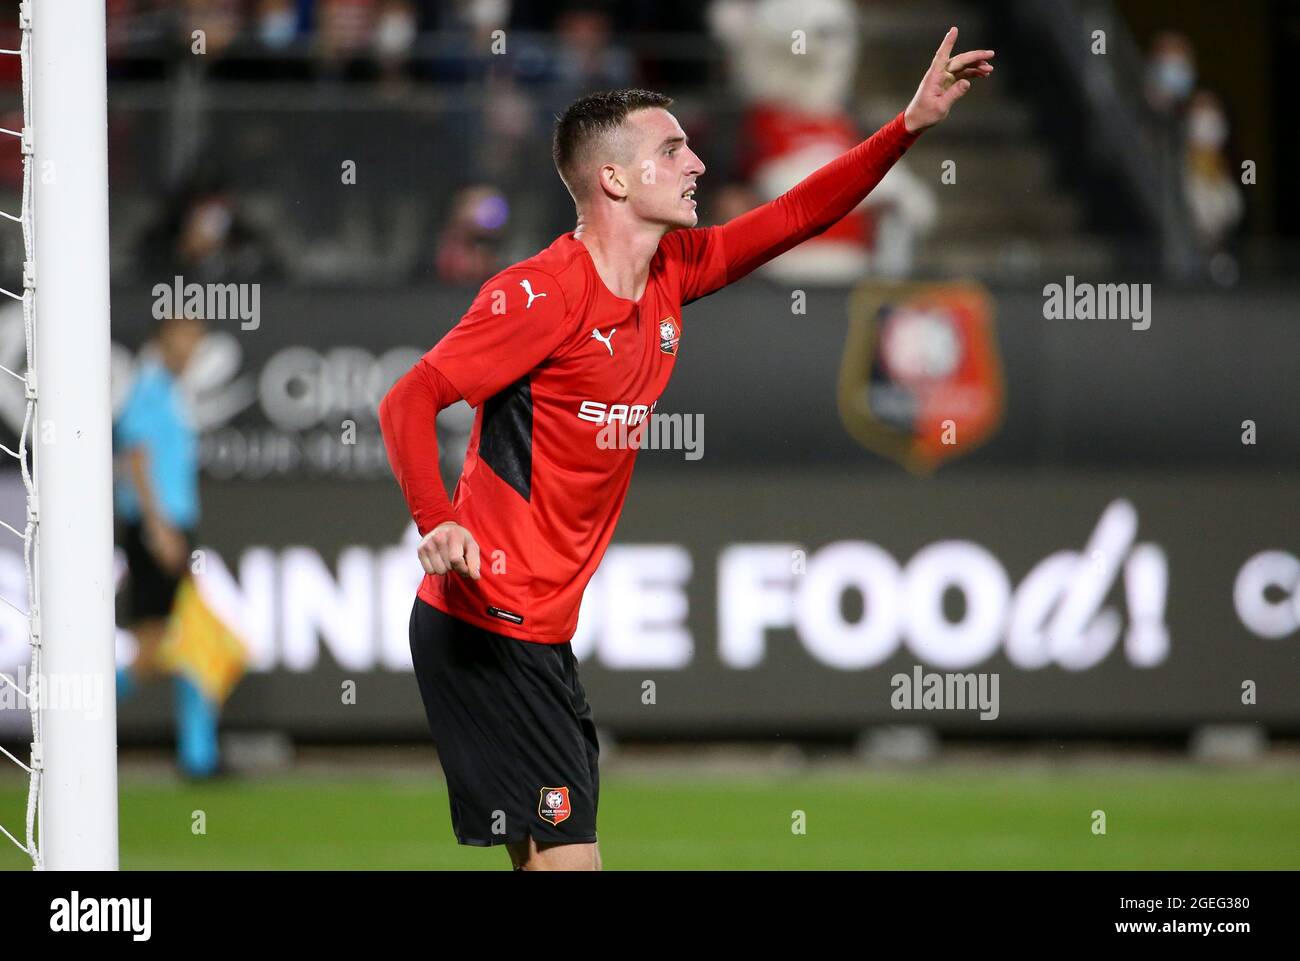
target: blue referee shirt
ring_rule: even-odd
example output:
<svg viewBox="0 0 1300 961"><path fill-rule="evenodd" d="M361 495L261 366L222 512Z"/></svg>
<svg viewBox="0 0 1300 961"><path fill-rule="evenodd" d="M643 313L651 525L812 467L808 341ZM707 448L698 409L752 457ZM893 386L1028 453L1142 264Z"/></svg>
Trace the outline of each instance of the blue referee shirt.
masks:
<svg viewBox="0 0 1300 961"><path fill-rule="evenodd" d="M136 447L144 447L147 456L148 473L157 507L165 520L178 528L193 528L199 520L198 475L198 437L178 382L163 365L155 361L147 361L142 365L114 427L114 453L124 453ZM128 475L119 475L115 482L115 508L119 519L134 523L143 518L134 484Z"/></svg>

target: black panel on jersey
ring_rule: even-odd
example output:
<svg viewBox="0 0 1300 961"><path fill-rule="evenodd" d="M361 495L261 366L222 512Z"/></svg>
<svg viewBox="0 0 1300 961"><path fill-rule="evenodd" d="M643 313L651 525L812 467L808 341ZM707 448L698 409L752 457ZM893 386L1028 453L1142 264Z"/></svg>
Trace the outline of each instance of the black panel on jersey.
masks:
<svg viewBox="0 0 1300 961"><path fill-rule="evenodd" d="M485 401L480 435L479 456L503 480L518 492L526 501L530 501L533 422L533 408L530 379L526 376Z"/></svg>

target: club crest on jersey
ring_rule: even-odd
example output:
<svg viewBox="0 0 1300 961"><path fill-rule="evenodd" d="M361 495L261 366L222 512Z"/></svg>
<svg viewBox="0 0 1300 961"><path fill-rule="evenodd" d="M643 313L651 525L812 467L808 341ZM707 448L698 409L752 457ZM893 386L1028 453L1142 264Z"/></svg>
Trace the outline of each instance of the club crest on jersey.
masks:
<svg viewBox="0 0 1300 961"><path fill-rule="evenodd" d="M660 344L660 350L665 353L675 354L679 340L679 329L672 317L666 317L659 324Z"/></svg>
<svg viewBox="0 0 1300 961"><path fill-rule="evenodd" d="M982 286L972 283L941 284L867 284L854 292L838 391L840 415L847 432L866 448L895 460L915 473L928 473L952 457L965 454L991 438L1002 421L1005 391L994 326L992 298Z"/></svg>
<svg viewBox="0 0 1300 961"><path fill-rule="evenodd" d="M544 820L557 825L570 817L571 813L569 790L567 786L560 787L541 787L540 792L538 814Z"/></svg>

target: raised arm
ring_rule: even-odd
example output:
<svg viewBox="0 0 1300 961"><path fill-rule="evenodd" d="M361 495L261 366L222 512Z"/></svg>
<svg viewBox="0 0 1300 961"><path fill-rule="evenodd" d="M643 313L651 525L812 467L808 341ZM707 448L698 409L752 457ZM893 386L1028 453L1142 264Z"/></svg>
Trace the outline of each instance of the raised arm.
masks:
<svg viewBox="0 0 1300 961"><path fill-rule="evenodd" d="M726 270L725 284L733 283L763 264L823 232L850 212L867 196L920 134L906 130L904 114L900 113L888 124L860 144L819 168L784 194L741 215L716 228Z"/></svg>

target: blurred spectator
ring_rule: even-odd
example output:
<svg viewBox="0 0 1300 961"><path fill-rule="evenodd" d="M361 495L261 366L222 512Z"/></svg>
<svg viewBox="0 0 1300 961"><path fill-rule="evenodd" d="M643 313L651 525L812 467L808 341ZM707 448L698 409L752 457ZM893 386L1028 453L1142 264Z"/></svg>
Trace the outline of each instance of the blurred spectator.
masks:
<svg viewBox="0 0 1300 961"><path fill-rule="evenodd" d="M231 64L227 71L217 71L217 76L232 76L242 80L278 81L283 80L309 80L313 76L309 25L310 3L299 0L254 0L251 20L240 41L230 53Z"/></svg>
<svg viewBox="0 0 1300 961"><path fill-rule="evenodd" d="M1231 173L1225 153L1229 130L1228 121L1219 98L1207 90L1198 90L1189 101L1185 125L1184 190L1199 245L1209 254L1222 252L1242 219L1244 207L1240 184Z"/></svg>
<svg viewBox="0 0 1300 961"><path fill-rule="evenodd" d="M218 60L238 38L244 27L244 16L242 0L182 0L179 16L176 23L179 39L184 49L194 52L194 31L202 30L203 56Z"/></svg>
<svg viewBox="0 0 1300 961"><path fill-rule="evenodd" d="M1185 35L1172 31L1166 31L1157 35L1153 42L1147 65L1146 90L1147 101L1154 110L1163 115L1177 114L1193 91L1196 81L1196 70L1193 46Z"/></svg>
<svg viewBox="0 0 1300 961"><path fill-rule="evenodd" d="M612 15L604 5L596 3L574 4L560 14L555 29L555 79L570 95L569 100L595 90L623 88L630 85L633 74L632 58L626 49L612 42Z"/></svg>
<svg viewBox="0 0 1300 961"><path fill-rule="evenodd" d="M196 174L189 186L179 194L162 219L145 237L142 261L151 269L162 269L185 276L187 280L199 282L258 280L281 273L281 266L270 241L242 215L234 190L214 173L206 171Z"/></svg>
<svg viewBox="0 0 1300 961"><path fill-rule="evenodd" d="M440 83L454 83L478 80L484 75L492 58L493 31L506 28L511 6L510 0L449 0L437 5L426 0L418 6L421 35L418 42L419 73L423 76ZM508 41L507 48L515 60L518 54L517 46Z"/></svg>
<svg viewBox="0 0 1300 961"><path fill-rule="evenodd" d="M435 260L436 277L445 283L470 286L480 284L503 267L500 250L509 218L509 205L502 193L495 188L483 184L462 189L454 199L451 214L438 239Z"/></svg>
<svg viewBox="0 0 1300 961"><path fill-rule="evenodd" d="M175 0L107 0L107 55L110 79L162 80L167 76L167 64L181 54L192 58L193 29L207 29L204 23L190 24L189 8Z"/></svg>
<svg viewBox="0 0 1300 961"><path fill-rule="evenodd" d="M1233 236L1244 216L1244 201L1240 185L1231 172L1226 152L1229 124L1220 98L1214 92L1196 88L1197 75L1195 50L1187 36L1175 31L1163 31L1153 41L1147 67L1146 97L1157 118L1153 128L1162 160L1169 201L1185 209L1195 243L1194 262L1203 263L1217 282L1228 284L1235 282L1238 271L1235 259L1229 252Z"/></svg>
<svg viewBox="0 0 1300 961"><path fill-rule="evenodd" d="M411 57L412 48L418 33L418 21L415 6L408 0L383 0L377 17L373 43L381 78L390 83L405 78Z"/></svg>
<svg viewBox="0 0 1300 961"><path fill-rule="evenodd" d="M132 31L135 25L136 4L135 0L106 0L106 43L108 60L111 62L123 55L129 50L132 38Z"/></svg>
<svg viewBox="0 0 1300 961"><path fill-rule="evenodd" d="M636 66L630 52L614 35L615 21L610 5L594 0L569 0L564 4L542 5L514 3L511 8L509 21L512 40L511 57L513 75L520 83L537 86L538 108L548 121L580 96L595 90L625 87L632 84Z"/></svg>
<svg viewBox="0 0 1300 961"><path fill-rule="evenodd" d="M282 51L290 47L299 39L301 26L297 7L293 0L258 0L255 29L258 43L267 51Z"/></svg>
<svg viewBox="0 0 1300 961"><path fill-rule="evenodd" d="M359 61L372 46L373 30L376 22L377 4L374 0L320 0L317 10L316 29L316 53L321 74L328 77L340 77L359 68Z"/></svg>

